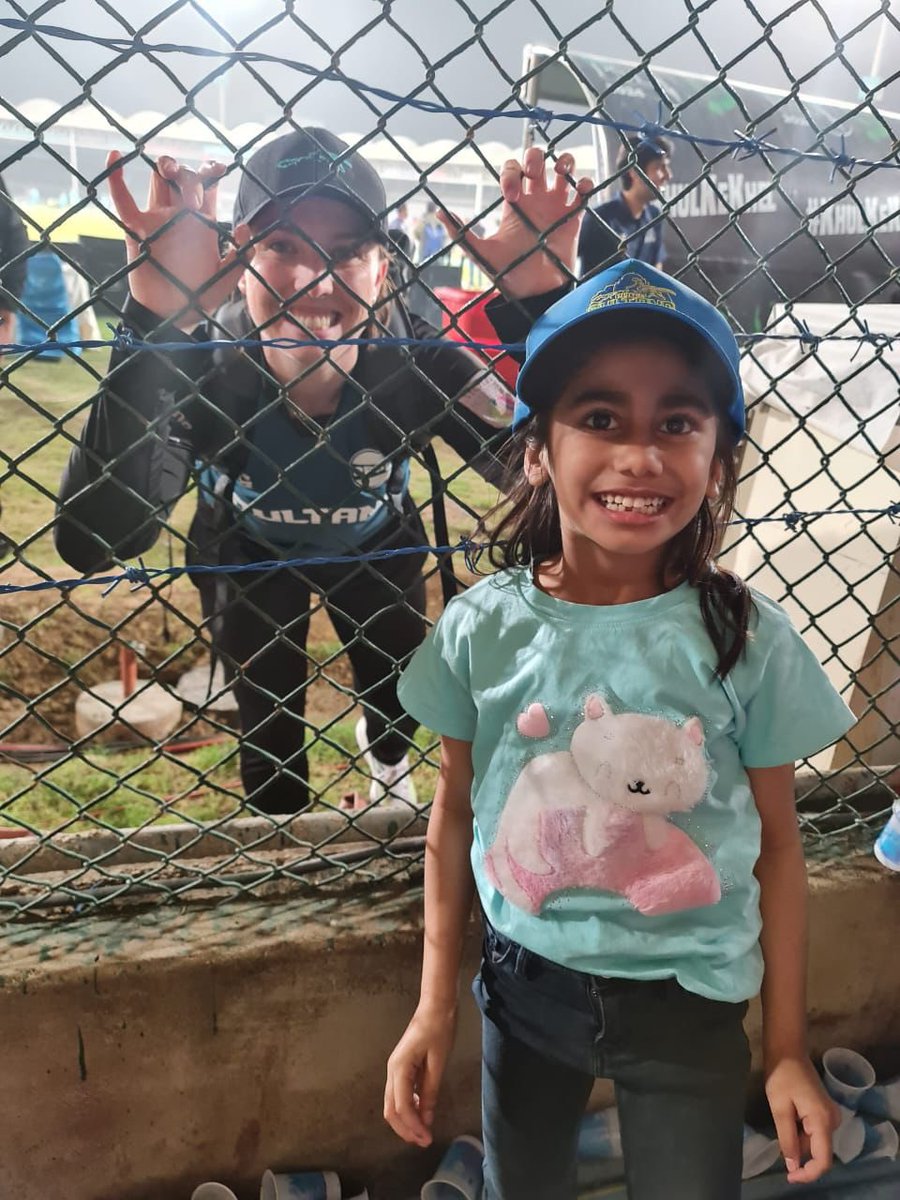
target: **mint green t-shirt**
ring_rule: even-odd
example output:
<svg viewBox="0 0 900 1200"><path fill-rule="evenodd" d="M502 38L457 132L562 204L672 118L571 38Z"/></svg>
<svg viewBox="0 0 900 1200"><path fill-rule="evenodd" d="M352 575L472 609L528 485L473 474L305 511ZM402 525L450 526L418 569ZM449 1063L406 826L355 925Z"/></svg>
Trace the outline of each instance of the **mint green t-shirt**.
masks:
<svg viewBox="0 0 900 1200"><path fill-rule="evenodd" d="M684 987L710 998L737 1002L758 992L762 975L758 887L753 872L760 848L760 822L744 768L782 765L813 754L846 733L855 719L779 605L754 592L756 610L746 654L723 683L714 678L716 654L703 625L697 589L685 584L652 599L612 606L581 605L554 599L535 587L525 569L491 575L452 601L401 677L398 694L407 711L434 732L472 743L474 832L472 864L481 904L495 929L536 953L575 970L601 975L645 979L675 976Z"/></svg>

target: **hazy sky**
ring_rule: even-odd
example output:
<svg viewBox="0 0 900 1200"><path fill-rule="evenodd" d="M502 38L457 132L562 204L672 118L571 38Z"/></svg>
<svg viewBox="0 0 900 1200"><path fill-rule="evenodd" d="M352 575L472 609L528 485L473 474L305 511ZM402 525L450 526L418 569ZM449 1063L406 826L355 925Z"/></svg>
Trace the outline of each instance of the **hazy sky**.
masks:
<svg viewBox="0 0 900 1200"><path fill-rule="evenodd" d="M876 14L879 0L801 0L790 5L778 0L658 0L354 0L292 0L293 15L285 11L286 0L197 0L177 6L160 0L51 0L40 5L40 23L103 37L127 37L140 28L146 43L225 49L230 43L219 27L245 48L320 69L333 62L350 78L401 94L423 83L434 65L434 87L421 93L423 97L469 107L495 107L510 95L510 79L520 75L525 42L554 46L564 39L572 50L632 59L649 54L658 65L715 73L717 59L735 79L783 86L811 72L803 90L855 100L859 89L849 67L866 76L871 71L882 26L881 71L900 61L900 33ZM89 77L93 99L124 114L146 108L175 113L185 102L184 87L197 87L220 60L167 51L128 56L97 45L0 29L3 98L11 105L39 95L63 102L78 100ZM386 129L424 141L460 134L461 122L450 116L402 110L391 115L391 102L371 96L367 102L344 83L324 82L281 63L231 66L225 85L210 82L191 100L199 111L218 119L224 100L227 123L277 121L286 105L300 121L326 124L336 131L367 131L384 114ZM521 138L521 120L496 120L477 136L516 144ZM0 17L26 19L37 5L0 0ZM817 67L834 52L834 36L827 28L826 13L845 42L845 59ZM884 92L882 107L900 108L900 88L893 86ZM873 19L860 33L847 36L869 16Z"/></svg>

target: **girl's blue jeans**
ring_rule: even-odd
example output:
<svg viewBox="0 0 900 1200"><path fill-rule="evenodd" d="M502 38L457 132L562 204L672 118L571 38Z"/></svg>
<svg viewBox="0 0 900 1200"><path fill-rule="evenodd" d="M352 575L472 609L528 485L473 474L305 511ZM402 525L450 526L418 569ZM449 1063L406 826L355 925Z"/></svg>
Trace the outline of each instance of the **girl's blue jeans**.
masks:
<svg viewBox="0 0 900 1200"><path fill-rule="evenodd" d="M674 979L639 981L592 976L561 967L508 940L486 923L482 968L472 987L484 1017L482 1100L486 1182L482 1200L576 1200L576 1135L596 1076L613 1080L620 1117L628 1200L739 1200L741 1188L742 1131L750 1054L742 1023L748 1004L713 1001L683 989Z"/></svg>

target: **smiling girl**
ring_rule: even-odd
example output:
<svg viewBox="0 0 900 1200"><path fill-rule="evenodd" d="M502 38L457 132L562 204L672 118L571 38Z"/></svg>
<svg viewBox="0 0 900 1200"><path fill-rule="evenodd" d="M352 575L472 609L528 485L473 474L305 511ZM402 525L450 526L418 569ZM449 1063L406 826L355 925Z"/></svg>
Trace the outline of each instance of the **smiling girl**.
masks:
<svg viewBox="0 0 900 1200"><path fill-rule="evenodd" d="M714 562L735 493L735 449L745 429L737 343L724 318L699 295L648 265L630 259L601 272L550 306L529 334L514 418L521 479L490 532L490 556L501 570L454 599L401 678L399 698L415 718L441 735L441 766L426 849L424 964L419 1004L388 1065L384 1116L403 1139L429 1145L439 1085L454 1034L461 949L474 893L484 914L484 951L474 992L483 1015L483 1121L486 1200L573 1200L578 1126L597 1075L616 1084L629 1200L737 1200L741 1191L742 1126L750 1056L743 1025L748 1000L762 987L766 1089L791 1182L814 1180L830 1166L834 1111L808 1059L805 1029L805 868L794 805L794 763L842 736L854 720L782 610Z"/></svg>

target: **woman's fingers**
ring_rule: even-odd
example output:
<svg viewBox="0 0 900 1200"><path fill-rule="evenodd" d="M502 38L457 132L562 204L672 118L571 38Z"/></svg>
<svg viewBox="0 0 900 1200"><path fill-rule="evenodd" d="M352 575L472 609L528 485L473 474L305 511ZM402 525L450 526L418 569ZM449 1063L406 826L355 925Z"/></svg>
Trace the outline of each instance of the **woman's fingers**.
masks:
<svg viewBox="0 0 900 1200"><path fill-rule="evenodd" d="M484 239L475 234L472 229L464 230L464 222L458 215L447 210L439 209L436 214L439 220L446 230L451 241L455 241L469 256L478 260Z"/></svg>
<svg viewBox="0 0 900 1200"><path fill-rule="evenodd" d="M203 178L200 173L181 165L171 156L161 156L157 161L151 180L148 206L149 210L179 207L197 211L202 209L204 198Z"/></svg>
<svg viewBox="0 0 900 1200"><path fill-rule="evenodd" d="M155 165L151 174L148 197L148 211L156 211L171 208L177 204L177 188L175 184L175 179L178 169L177 161L169 156L160 156Z"/></svg>
<svg viewBox="0 0 900 1200"><path fill-rule="evenodd" d="M522 164L516 159L507 159L501 168L499 180L501 193L504 199L510 203L515 204L519 199L522 193L523 169Z"/></svg>
<svg viewBox="0 0 900 1200"><path fill-rule="evenodd" d="M573 156L568 153L564 153L559 156L554 165L555 176L554 183L554 190L563 194L567 194L570 183L571 176L575 165Z"/></svg>
<svg viewBox="0 0 900 1200"><path fill-rule="evenodd" d="M217 215L217 194L218 184L226 169L224 164L217 162L209 162L202 165L199 170L199 179L202 192L200 211L215 221Z"/></svg>
<svg viewBox="0 0 900 1200"><path fill-rule="evenodd" d="M203 181L199 173L189 168L183 166L178 168L174 179L174 183L180 193L182 205L186 208L196 211L201 211L203 205L204 193Z"/></svg>
<svg viewBox="0 0 900 1200"><path fill-rule="evenodd" d="M538 147L532 146L525 151L522 164L522 172L524 181L523 186L526 193L546 190L546 161L544 152Z"/></svg>
<svg viewBox="0 0 900 1200"><path fill-rule="evenodd" d="M124 179L121 153L114 150L107 155L108 184L113 204L120 219L128 230L138 233L141 214Z"/></svg>
<svg viewBox="0 0 900 1200"><path fill-rule="evenodd" d="M577 181L572 178L575 168L575 159L569 152L560 155L555 164L555 175L554 190L560 195L567 197L566 208L571 211L582 208L586 199L594 190L593 180L589 177L581 177ZM572 189L572 196L568 196L569 187Z"/></svg>
<svg viewBox="0 0 900 1200"><path fill-rule="evenodd" d="M594 190L594 180L590 177L580 177L575 184L575 189L576 195L573 203L577 204L581 204L585 197L589 197Z"/></svg>
<svg viewBox="0 0 900 1200"><path fill-rule="evenodd" d="M447 232L450 239L455 239L461 236L461 232L463 223L460 217L456 214L442 208L436 210L436 215L439 221Z"/></svg>

